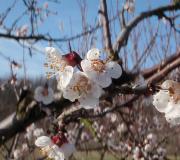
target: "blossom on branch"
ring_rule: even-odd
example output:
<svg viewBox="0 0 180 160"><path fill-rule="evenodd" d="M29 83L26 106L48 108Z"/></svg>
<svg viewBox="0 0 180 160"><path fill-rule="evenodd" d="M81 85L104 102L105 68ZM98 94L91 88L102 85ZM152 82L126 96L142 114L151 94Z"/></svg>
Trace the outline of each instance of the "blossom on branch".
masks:
<svg viewBox="0 0 180 160"><path fill-rule="evenodd" d="M48 87L47 83L44 87L42 87L40 86L35 89L35 93L34 97L36 101L41 102L46 105L47 105L53 102L54 98L54 90L53 92L52 88Z"/></svg>
<svg viewBox="0 0 180 160"><path fill-rule="evenodd" d="M79 64L80 64L81 59L79 55L75 52L73 52L66 54L62 56L55 48L51 47L46 47L45 52L46 50L47 58L47 63L45 63L45 68L46 66L49 70L47 73L47 77L48 79L54 76L56 76L56 78L58 82L58 89L63 89L67 86L71 79L73 75L74 70L73 66L74 67Z"/></svg>
<svg viewBox="0 0 180 160"><path fill-rule="evenodd" d="M121 67L117 62L109 60L101 60L100 57L100 51L97 49L92 49L90 50L89 50L86 56L86 59L82 60L81 62L81 66L83 71L87 76L87 77L95 82L103 88L105 88L109 86L112 82L112 78L116 79L120 77L122 73L122 71Z"/></svg>
<svg viewBox="0 0 180 160"><path fill-rule="evenodd" d="M86 108L91 108L98 105L99 103L99 97L101 96L102 92L102 88L94 82L87 77L83 72L78 72L74 73L72 78L70 82L67 87L63 90L63 97L67 99L68 99L73 102L76 100L78 100L83 107Z"/></svg>
<svg viewBox="0 0 180 160"><path fill-rule="evenodd" d="M154 95L153 105L154 105L159 112L165 113L165 117L167 121L173 125L175 125L180 124L180 83L170 80L166 80L166 81L162 83L160 91Z"/></svg>
<svg viewBox="0 0 180 160"><path fill-rule="evenodd" d="M61 144L61 146L59 146L56 144L57 138L56 137L56 141L54 137L52 137L52 139L46 136L42 136L36 139L35 144L36 146L41 148L42 153L43 153L48 156L48 157L53 159L56 160L66 160L64 159L68 160L69 158L75 150L75 148L74 144L71 144L66 141L66 142ZM57 140L61 141L61 139L59 139Z"/></svg>

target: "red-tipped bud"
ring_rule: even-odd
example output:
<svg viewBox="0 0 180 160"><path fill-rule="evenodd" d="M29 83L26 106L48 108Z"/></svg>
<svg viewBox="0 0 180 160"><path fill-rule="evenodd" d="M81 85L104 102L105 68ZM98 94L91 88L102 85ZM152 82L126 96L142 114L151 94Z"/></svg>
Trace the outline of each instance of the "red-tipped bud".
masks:
<svg viewBox="0 0 180 160"><path fill-rule="evenodd" d="M78 64L79 66L82 60L80 56L77 52L73 51L65 55L63 55L63 58L67 61L68 65L72 66L73 67L77 66Z"/></svg>
<svg viewBox="0 0 180 160"><path fill-rule="evenodd" d="M51 137L53 143L59 146L60 148L64 143L68 143L67 139L63 133L59 133L59 134Z"/></svg>

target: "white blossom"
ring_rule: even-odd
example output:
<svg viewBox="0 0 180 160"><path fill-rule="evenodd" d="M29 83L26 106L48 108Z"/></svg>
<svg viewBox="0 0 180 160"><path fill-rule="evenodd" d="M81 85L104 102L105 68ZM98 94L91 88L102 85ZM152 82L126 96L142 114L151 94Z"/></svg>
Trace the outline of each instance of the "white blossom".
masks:
<svg viewBox="0 0 180 160"><path fill-rule="evenodd" d="M177 125L180 124L180 83L171 80L167 80L163 82L161 86L161 90L157 93L154 95L153 100L153 104L159 112L165 113L165 117L168 122L173 125Z"/></svg>
<svg viewBox="0 0 180 160"><path fill-rule="evenodd" d="M38 137L35 142L35 145L38 147L44 147L52 145L51 139L49 137L45 136L40 136L42 137Z"/></svg>
<svg viewBox="0 0 180 160"><path fill-rule="evenodd" d="M40 136L42 137L37 138L35 142L35 144L38 148L39 146L43 152L46 153L49 158L57 160L66 160L64 159L68 160L69 158L75 150L75 146L74 144L66 143L65 143L60 147L54 144L53 143L49 137L45 136Z"/></svg>
<svg viewBox="0 0 180 160"><path fill-rule="evenodd" d="M42 87L40 86L36 88L35 91L34 97L36 101L41 102L46 105L47 105L53 102L54 98L54 90L53 92L52 88L48 87L44 87L46 86Z"/></svg>
<svg viewBox="0 0 180 160"><path fill-rule="evenodd" d="M55 48L51 47L47 47L46 46L45 51L47 55L47 63L45 63L45 67L47 67L50 71L48 72L47 70L47 78L52 78L50 77L56 76L58 83L58 89L63 89L67 86L71 79L73 75L74 70L72 66L69 66L67 62Z"/></svg>
<svg viewBox="0 0 180 160"><path fill-rule="evenodd" d="M117 62L113 61L104 61L99 59L100 51L97 49L93 49L89 51L88 52L86 58L87 56L87 58L81 61L81 66L85 74L91 79L103 88L105 88L109 86L112 82L112 78L116 79L120 77L122 73L122 70L120 66Z"/></svg>
<svg viewBox="0 0 180 160"><path fill-rule="evenodd" d="M63 90L63 97L67 99L68 99L73 102L74 102L77 98L80 103L81 106L87 109L97 106L98 106L99 102L99 97L101 96L102 92L102 91L101 87L94 82L89 79L83 72L75 72L70 82L67 87Z"/></svg>
<svg viewBox="0 0 180 160"><path fill-rule="evenodd" d="M50 148L48 155L49 158L56 160L64 160L65 158L63 152L60 151L58 146L56 145L52 145Z"/></svg>

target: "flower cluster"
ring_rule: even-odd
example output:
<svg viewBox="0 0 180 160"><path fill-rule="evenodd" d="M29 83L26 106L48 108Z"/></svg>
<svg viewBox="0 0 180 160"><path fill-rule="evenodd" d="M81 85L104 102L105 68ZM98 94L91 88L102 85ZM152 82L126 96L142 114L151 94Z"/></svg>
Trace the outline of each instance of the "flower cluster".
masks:
<svg viewBox="0 0 180 160"><path fill-rule="evenodd" d="M112 78L116 79L120 77L122 73L121 66L117 62L106 59L107 60L100 59L101 55L100 51L96 48L92 49L87 53L86 58L82 60L76 52L72 52L65 55L60 55L56 49L52 47L46 47L47 58L47 62L44 66L48 68L47 75L48 78L55 76L58 82L57 88L62 92L64 98L69 100L73 102L78 99L81 107L88 109L99 105L99 99L103 92L103 88L109 87L112 82Z"/></svg>
<svg viewBox="0 0 180 160"><path fill-rule="evenodd" d="M177 125L180 124L180 83L170 80L165 80L160 87L161 88L159 92L154 95L153 104L159 112L165 113L165 117L168 122L173 125Z"/></svg>
<svg viewBox="0 0 180 160"><path fill-rule="evenodd" d="M35 143L36 146L41 148L42 153L46 155L51 159L58 160L68 160L71 155L75 150L75 148L74 144L69 143L64 135L65 134L59 134L54 136L53 135L50 139L48 136L44 136L38 137Z"/></svg>
<svg viewBox="0 0 180 160"><path fill-rule="evenodd" d="M134 147L133 152L133 159L136 160L146 160L144 159L150 160L154 160L158 159L161 160L166 159L166 149L159 146L157 139L157 136L155 134L151 133L149 133L144 140L143 144L139 144L139 145Z"/></svg>

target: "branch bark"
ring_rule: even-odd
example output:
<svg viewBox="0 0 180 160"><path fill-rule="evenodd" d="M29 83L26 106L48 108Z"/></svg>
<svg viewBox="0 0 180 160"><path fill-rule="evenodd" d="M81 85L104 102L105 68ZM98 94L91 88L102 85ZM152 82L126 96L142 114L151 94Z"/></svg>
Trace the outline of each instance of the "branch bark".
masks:
<svg viewBox="0 0 180 160"><path fill-rule="evenodd" d="M26 127L32 123L37 121L45 117L46 115L45 113L40 110L40 108L37 103L34 103L34 106L31 106L32 108L26 119L21 120L17 120L15 117L15 113L14 113L1 122L0 123L0 145L1 145L14 136L18 133L24 131ZM66 122L71 122L80 118L80 117L89 118L97 118L101 116L103 116L110 112L112 112L119 109L123 107L132 106L131 104L140 97L140 95L144 94L147 90L148 85L143 88L142 86L142 90L137 90L137 87L135 92L134 93L134 89L128 91L123 93L132 94L138 94L133 96L127 101L118 106L116 106L105 112L101 113L98 115L94 115L90 114L85 110L81 109L79 114L76 110L76 114L74 115L72 114L66 118ZM176 58L173 58L172 62L167 60L166 62L169 62L165 67L159 70L159 72L154 72L154 75L153 75L147 80L148 84L151 83L157 83L164 79L167 74L168 74L174 69L180 66L180 56ZM66 99L62 99L58 101L51 104L50 108L55 108L57 112L57 114L61 115L62 114L64 109L72 106L74 104ZM176 54L171 57L176 57L175 55L180 55L180 49ZM112 96L113 92L115 92L115 90L112 92L108 92L109 96ZM120 86L123 83L119 83ZM120 82L121 78L119 78Z"/></svg>
<svg viewBox="0 0 180 160"><path fill-rule="evenodd" d="M126 26L127 27L123 28L121 32L117 38L113 46L113 49L116 55L117 54L119 53L121 48L125 45L126 45L129 35L133 29L134 28L143 20L147 18L149 18L153 16L157 16L158 18L162 18L161 17L164 12L171 11L175 11L180 9L180 4L178 3L179 4L174 4L166 6L161 7L144 12L143 12L139 15L131 20Z"/></svg>
<svg viewBox="0 0 180 160"><path fill-rule="evenodd" d="M103 33L105 49L109 54L113 54L114 53L113 51L111 39L111 36L109 24L110 24L109 22L108 13L106 0L100 0L100 8L101 8L99 12L101 21L101 24L103 29Z"/></svg>

